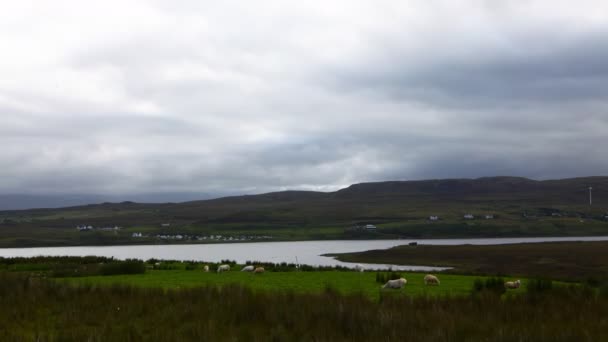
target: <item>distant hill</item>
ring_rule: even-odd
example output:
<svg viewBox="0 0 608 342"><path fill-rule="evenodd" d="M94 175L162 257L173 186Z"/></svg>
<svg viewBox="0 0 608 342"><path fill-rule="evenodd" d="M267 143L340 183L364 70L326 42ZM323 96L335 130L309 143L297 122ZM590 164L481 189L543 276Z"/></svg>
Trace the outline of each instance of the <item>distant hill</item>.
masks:
<svg viewBox="0 0 608 342"><path fill-rule="evenodd" d="M176 203L140 203L133 201L109 202L56 208L0 211L0 246L46 245L51 244L113 244L134 243L129 234L142 229L148 233L149 239L136 242L159 243L154 234L177 232L184 234L219 234L233 236L256 234L286 240L358 238L402 238L526 236L603 235L608 234L608 177L592 177L539 181L516 177L487 177L475 179L446 179L415 181L392 181L355 184L334 192L287 191L199 200ZM89 234L72 235L75 227L81 224L103 227L116 226L129 228L117 235ZM373 232L363 231L351 228L366 224L378 225L378 230ZM589 206L589 187L593 187L593 206ZM463 214L473 214L474 220L466 220ZM428 217L432 215L440 218L432 223ZM72 204L57 200L53 205ZM58 235L56 229L65 230L64 235ZM38 202L25 198L30 205ZM45 237L40 237L41 232L45 232Z"/></svg>
<svg viewBox="0 0 608 342"><path fill-rule="evenodd" d="M144 203L156 203L179 202L215 198L220 196L203 193L190 193L176 192L174 193L149 193L133 195L105 195L83 194L34 195L28 194L0 194L0 210L20 210L40 208L56 208L78 206L92 204L100 204L104 202L119 202L130 201Z"/></svg>
<svg viewBox="0 0 608 342"><path fill-rule="evenodd" d="M158 204L167 203L167 207L177 210L181 209L230 207L248 211L252 206L287 205L302 202L312 202L322 204L346 202L363 202L371 204L402 200L406 201L417 200L429 200L436 203L463 200L493 201L500 200L543 202L585 206L588 202L588 187L593 187L593 201L596 206L606 206L608 202L608 177L601 176L540 181L519 177L510 177L503 176L472 179L444 179L413 181L391 181L354 184L346 188L334 192L290 191L273 192L256 195L241 195L208 199L212 195L195 193L149 194L115 197L89 195L65 196L0 195L0 208L7 210L38 208L56 208L81 206L86 203L89 209L91 203L100 205L121 198L114 203L127 202ZM175 199L193 198L198 196L198 200L180 201ZM164 201L153 201L160 198Z"/></svg>

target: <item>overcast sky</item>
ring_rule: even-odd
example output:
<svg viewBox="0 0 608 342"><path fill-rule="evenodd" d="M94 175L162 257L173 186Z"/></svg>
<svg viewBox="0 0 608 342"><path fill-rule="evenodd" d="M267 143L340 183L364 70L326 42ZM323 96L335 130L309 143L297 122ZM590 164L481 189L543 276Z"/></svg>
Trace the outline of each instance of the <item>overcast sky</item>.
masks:
<svg viewBox="0 0 608 342"><path fill-rule="evenodd" d="M371 181L511 175L542 179L608 174L608 3L604 1L464 1L127 1L52 1L0 0L0 193L100 193L109 194L159 192L253 193L286 189L333 190L356 182Z"/></svg>

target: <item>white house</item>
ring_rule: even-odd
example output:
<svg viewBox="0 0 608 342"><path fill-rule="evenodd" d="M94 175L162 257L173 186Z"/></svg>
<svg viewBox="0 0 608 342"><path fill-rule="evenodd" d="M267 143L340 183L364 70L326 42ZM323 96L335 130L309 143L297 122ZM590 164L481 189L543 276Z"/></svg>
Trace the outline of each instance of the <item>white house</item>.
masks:
<svg viewBox="0 0 608 342"><path fill-rule="evenodd" d="M367 224L365 227L366 230L370 230L374 231L378 228L376 226L371 224Z"/></svg>
<svg viewBox="0 0 608 342"><path fill-rule="evenodd" d="M491 214L487 214L486 216L485 214L485 219L494 219L494 216Z"/></svg>
<svg viewBox="0 0 608 342"><path fill-rule="evenodd" d="M161 223L161 227L168 227L172 224L169 223Z"/></svg>
<svg viewBox="0 0 608 342"><path fill-rule="evenodd" d="M435 221L439 220L439 217L437 216L431 215L430 217L429 215L429 220L431 221Z"/></svg>
<svg viewBox="0 0 608 342"><path fill-rule="evenodd" d="M464 217L464 219L474 219L474 216L471 214L466 214L462 217Z"/></svg>

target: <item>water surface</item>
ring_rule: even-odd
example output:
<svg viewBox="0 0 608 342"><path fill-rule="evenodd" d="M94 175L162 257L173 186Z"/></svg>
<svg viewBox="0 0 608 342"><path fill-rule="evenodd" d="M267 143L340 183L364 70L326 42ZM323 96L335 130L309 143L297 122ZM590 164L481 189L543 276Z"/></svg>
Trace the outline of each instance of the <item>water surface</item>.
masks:
<svg viewBox="0 0 608 342"><path fill-rule="evenodd" d="M186 260L218 262L224 259L236 260L239 264L248 261L258 261L278 263L282 262L324 266L332 266L339 265L349 267L354 267L354 263L341 262L331 257L325 257L320 255L330 253L343 253L364 251L374 249L384 249L413 242L420 244L437 245L460 245L464 244L483 245L536 242L565 241L608 241L608 236L599 237L554 237L532 238L491 238L469 239L425 239L403 240L350 240L275 242L196 244L118 246L58 247L12 248L0 249L0 256L5 257L58 256L78 256L93 255L109 257L120 259L135 258L145 260L152 258L161 259ZM433 271L446 269L439 267L404 265L374 264L363 264L366 268L383 269Z"/></svg>

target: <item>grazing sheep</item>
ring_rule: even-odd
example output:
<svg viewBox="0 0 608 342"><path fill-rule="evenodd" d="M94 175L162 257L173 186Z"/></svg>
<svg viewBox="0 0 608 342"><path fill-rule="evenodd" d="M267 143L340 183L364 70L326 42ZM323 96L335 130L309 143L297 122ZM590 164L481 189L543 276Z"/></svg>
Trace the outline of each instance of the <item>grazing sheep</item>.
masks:
<svg viewBox="0 0 608 342"><path fill-rule="evenodd" d="M521 283L520 279L515 281L513 281L505 282L505 288L508 289L518 289L520 287Z"/></svg>
<svg viewBox="0 0 608 342"><path fill-rule="evenodd" d="M255 267L254 274L260 274L265 272L265 269L262 267L257 267L256 269Z"/></svg>
<svg viewBox="0 0 608 342"><path fill-rule="evenodd" d="M209 266L208 265L204 265L203 270L205 272L209 272Z"/></svg>
<svg viewBox="0 0 608 342"><path fill-rule="evenodd" d="M245 272L250 272L254 271L254 266L250 265L246 266L240 271Z"/></svg>
<svg viewBox="0 0 608 342"><path fill-rule="evenodd" d="M360 272L364 272L365 268L361 265L360 264L356 264L354 268L356 268L354 269Z"/></svg>
<svg viewBox="0 0 608 342"><path fill-rule="evenodd" d="M407 282L408 281L404 278L399 278L401 279L390 280L381 288L385 289L387 288L394 289L399 289L403 287L404 287Z"/></svg>
<svg viewBox="0 0 608 342"><path fill-rule="evenodd" d="M222 273L220 272L228 271L230 270L230 266L226 264L222 265L220 265L217 269L217 273Z"/></svg>
<svg viewBox="0 0 608 342"><path fill-rule="evenodd" d="M435 276L430 274L428 274L424 277L424 281L425 285L439 285L440 283L439 279Z"/></svg>

